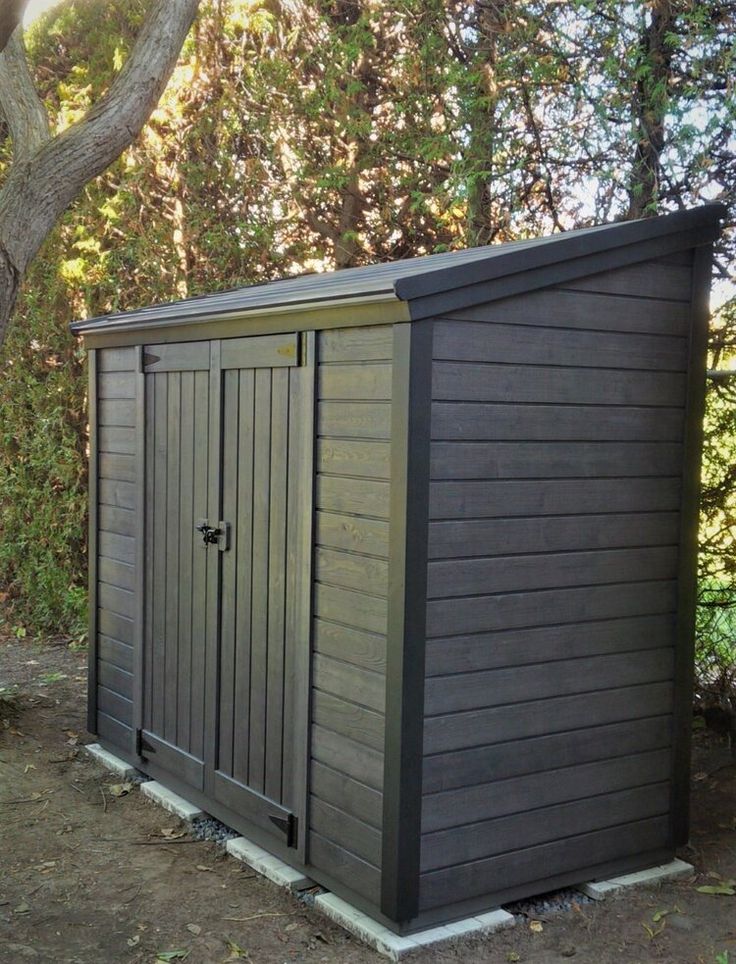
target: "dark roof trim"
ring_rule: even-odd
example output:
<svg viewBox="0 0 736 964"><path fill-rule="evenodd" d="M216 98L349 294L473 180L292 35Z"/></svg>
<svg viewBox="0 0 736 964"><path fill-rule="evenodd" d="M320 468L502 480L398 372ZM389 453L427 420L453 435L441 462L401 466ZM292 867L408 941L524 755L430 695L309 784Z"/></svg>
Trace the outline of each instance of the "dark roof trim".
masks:
<svg viewBox="0 0 736 964"><path fill-rule="evenodd" d="M271 317L275 320L291 314L307 316L326 311L332 316L348 312L375 317L374 324L393 317L400 304L405 305L402 317L416 319L446 308L516 293L557 282L555 272L579 274L599 256L642 250L647 244L685 247L708 243L716 237L726 208L717 203L642 221L622 222L577 230L532 240L484 247L315 275L302 276L76 322L70 326L74 334L98 335L149 330L178 329L185 324L214 325Z"/></svg>
<svg viewBox="0 0 736 964"><path fill-rule="evenodd" d="M725 216L726 208L720 204L708 204L701 207L658 217L628 222L618 222L580 231L565 232L540 239L538 244L504 254L502 245L499 252L492 260L467 263L460 268L446 268L399 279L395 284L395 291L398 298L406 301L523 272L625 246L660 238L669 234L687 232L703 227L712 229L706 240L713 240L718 234L720 220Z"/></svg>

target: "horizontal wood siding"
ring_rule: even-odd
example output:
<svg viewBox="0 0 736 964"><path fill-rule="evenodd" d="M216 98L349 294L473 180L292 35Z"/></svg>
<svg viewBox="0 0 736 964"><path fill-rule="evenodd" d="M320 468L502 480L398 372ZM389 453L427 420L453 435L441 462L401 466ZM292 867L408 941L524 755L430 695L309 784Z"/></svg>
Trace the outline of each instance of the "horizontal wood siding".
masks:
<svg viewBox="0 0 736 964"><path fill-rule="evenodd" d="M436 321L434 342L420 909L533 885L542 876L558 876L668 846L676 596L691 268L689 258L634 266L500 302L473 307Z"/></svg>
<svg viewBox="0 0 736 964"><path fill-rule="evenodd" d="M97 402L98 483L97 636L97 732L104 740L129 752L132 748L133 706L133 660L134 620L136 608L136 543L140 529L134 482L136 476L135 409L137 349L133 348L98 349Z"/></svg>
<svg viewBox="0 0 736 964"><path fill-rule="evenodd" d="M380 883L388 570L392 327L341 329L318 333L314 628L313 636L311 769L308 862L375 904L379 903Z"/></svg>

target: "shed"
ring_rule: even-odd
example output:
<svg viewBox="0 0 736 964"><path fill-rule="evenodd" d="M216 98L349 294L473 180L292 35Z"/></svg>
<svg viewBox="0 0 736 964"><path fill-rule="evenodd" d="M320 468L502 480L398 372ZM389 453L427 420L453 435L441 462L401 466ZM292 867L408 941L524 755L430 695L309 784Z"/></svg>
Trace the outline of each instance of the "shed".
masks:
<svg viewBox="0 0 736 964"><path fill-rule="evenodd" d="M76 323L90 353L90 729L111 750L402 934L550 889L663 863L687 837L697 511L711 253L723 208L707 206L658 218L561 233L551 237L278 281Z"/></svg>

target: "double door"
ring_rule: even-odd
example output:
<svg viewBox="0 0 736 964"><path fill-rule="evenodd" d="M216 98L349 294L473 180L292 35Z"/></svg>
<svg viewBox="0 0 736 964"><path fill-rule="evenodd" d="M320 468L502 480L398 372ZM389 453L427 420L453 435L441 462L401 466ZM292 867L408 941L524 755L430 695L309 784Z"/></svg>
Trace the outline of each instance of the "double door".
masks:
<svg viewBox="0 0 736 964"><path fill-rule="evenodd" d="M143 358L145 379L145 600L138 748L140 757L291 846L301 846L299 827L304 810L309 654L309 573L311 525L314 370L310 335L279 335L146 347Z"/></svg>

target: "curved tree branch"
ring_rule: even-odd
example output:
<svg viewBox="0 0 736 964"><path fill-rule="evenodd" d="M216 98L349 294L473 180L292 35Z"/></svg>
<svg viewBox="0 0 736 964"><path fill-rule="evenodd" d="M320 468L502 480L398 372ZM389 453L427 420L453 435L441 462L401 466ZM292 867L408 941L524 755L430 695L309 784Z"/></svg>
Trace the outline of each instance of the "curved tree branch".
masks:
<svg viewBox="0 0 736 964"><path fill-rule="evenodd" d="M42 143L33 153L14 162L0 193L0 341L1 345L14 298L6 293L13 290L13 279L19 283L33 258L63 212L89 181L104 171L137 137L159 100L175 66L180 51L198 8L200 0L153 0L132 52L107 93L94 104L82 120L55 137Z"/></svg>
<svg viewBox="0 0 736 964"><path fill-rule="evenodd" d="M0 55L0 107L7 123L13 143L13 158L15 163L20 163L34 153L44 143L50 139L48 115L38 95L28 67L23 40L23 28L18 26Z"/></svg>

